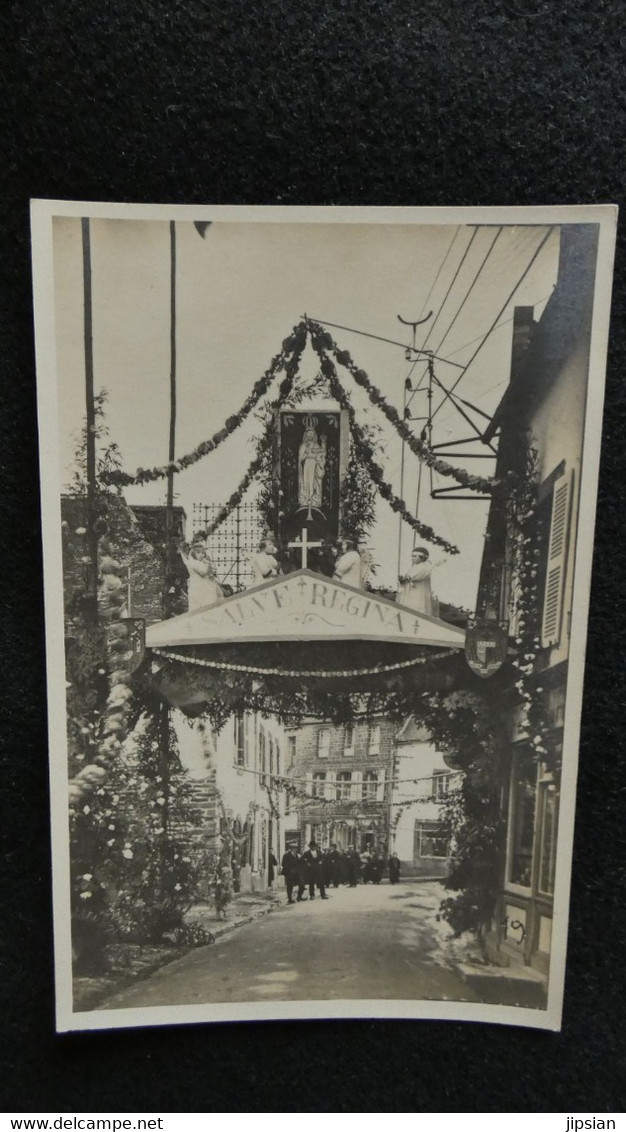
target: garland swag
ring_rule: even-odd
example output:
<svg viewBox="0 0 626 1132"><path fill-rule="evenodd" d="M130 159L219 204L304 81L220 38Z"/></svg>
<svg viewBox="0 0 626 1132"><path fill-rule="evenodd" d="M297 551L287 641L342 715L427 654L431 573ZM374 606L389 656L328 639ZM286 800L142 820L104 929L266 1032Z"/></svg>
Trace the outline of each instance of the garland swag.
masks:
<svg viewBox="0 0 626 1132"><path fill-rule="evenodd" d="M494 485L494 480L473 475L435 456L427 444L412 433L394 406L390 405L378 388L372 383L365 371L356 366L348 351L340 349L330 334L319 324L305 317L282 343L281 351L274 357L262 377L256 381L250 394L237 413L230 416L213 436L202 442L191 452L168 464L147 469L139 468L133 476L117 467L108 468L102 475L103 482L119 488L132 485L139 485L165 478L172 472L176 474L197 462L214 450L243 423L268 390L279 371L292 368L295 355L300 359L309 331L314 346L321 358L325 351L330 351L339 365L347 369L357 385L365 389L372 404L379 408L414 454L436 472L445 477L453 477L461 486L483 493L490 493Z"/></svg>
<svg viewBox="0 0 626 1132"><path fill-rule="evenodd" d="M331 393L349 415L351 434L357 456L366 466L381 495L387 500L394 511L425 540L441 547L451 554L459 553L458 548L441 537L429 526L420 522L408 509L403 500L396 496L390 484L385 480L383 470L376 461L370 444L356 420L355 412L350 400L340 383L334 363L324 349L315 324L311 324L312 343L319 356L322 372L328 382Z"/></svg>
<svg viewBox="0 0 626 1132"><path fill-rule="evenodd" d="M285 366L286 375L280 385L278 398L273 402L263 435L257 443L257 454L249 466L238 487L218 513L215 519L206 530L206 537L210 537L238 506L250 485L265 465L268 456L272 451L274 440L274 425L275 413L290 397L306 342L306 330L298 336L294 351Z"/></svg>
<svg viewBox="0 0 626 1132"><path fill-rule="evenodd" d="M281 350L273 359L262 377L256 381L250 394L237 413L228 417L221 429L214 433L212 437L202 442L191 452L170 463L150 469L139 468L133 476L116 468L106 471L102 477L103 482L118 487L143 484L165 478L172 472L176 474L194 464L214 450L244 422L250 413L269 389L276 376L283 370L294 373L289 384L292 384L306 340L306 325L302 322L293 328L292 334L283 341Z"/></svg>
<svg viewBox="0 0 626 1132"><path fill-rule="evenodd" d="M418 458L434 471L445 477L452 477L463 487L489 495L494 485L493 479L472 475L465 470L454 466L436 456L424 441L416 437L408 427L394 406L390 405L377 387L373 384L364 370L357 367L347 350L340 350L333 338L321 325L305 318L306 325L310 333L314 345L321 358L326 351L330 351L339 365L347 369L356 383L365 390L372 404L381 410L401 438Z"/></svg>

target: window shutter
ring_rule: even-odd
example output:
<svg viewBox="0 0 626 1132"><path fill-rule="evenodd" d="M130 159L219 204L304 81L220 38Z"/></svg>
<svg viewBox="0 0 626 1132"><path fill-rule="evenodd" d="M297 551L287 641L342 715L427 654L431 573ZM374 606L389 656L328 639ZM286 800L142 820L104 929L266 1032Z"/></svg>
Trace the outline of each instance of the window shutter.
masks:
<svg viewBox="0 0 626 1132"><path fill-rule="evenodd" d="M554 485L547 561L541 641L543 648L559 644L561 629L569 522L570 478L564 475L557 480Z"/></svg>
<svg viewBox="0 0 626 1132"><path fill-rule="evenodd" d="M369 740L369 754L379 754L380 752L381 729L379 725L373 725L370 731Z"/></svg>
<svg viewBox="0 0 626 1132"><path fill-rule="evenodd" d="M351 800L360 801L362 797L362 790L363 772L359 770L352 772L351 793Z"/></svg>
<svg viewBox="0 0 626 1132"><path fill-rule="evenodd" d="M335 800L335 790L336 786L335 779L335 771L328 771L326 777L324 797L328 800Z"/></svg>
<svg viewBox="0 0 626 1132"><path fill-rule="evenodd" d="M381 769L379 772L379 778L377 788L376 800L380 802L384 801L385 775L385 769Z"/></svg>
<svg viewBox="0 0 626 1132"><path fill-rule="evenodd" d="M307 772L306 777L306 793L310 798L313 794L313 777L312 772Z"/></svg>
<svg viewBox="0 0 626 1132"><path fill-rule="evenodd" d="M330 747L330 730L325 728L319 730L317 739L318 745L318 750L317 752L318 758L328 758Z"/></svg>

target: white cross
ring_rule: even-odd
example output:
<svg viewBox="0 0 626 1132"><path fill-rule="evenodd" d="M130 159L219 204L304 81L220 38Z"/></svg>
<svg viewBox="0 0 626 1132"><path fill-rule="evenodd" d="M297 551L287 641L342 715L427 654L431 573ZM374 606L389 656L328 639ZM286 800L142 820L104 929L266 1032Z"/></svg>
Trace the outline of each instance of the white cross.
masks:
<svg viewBox="0 0 626 1132"><path fill-rule="evenodd" d="M307 567L307 559L308 549L310 548L323 546L323 542L308 541L308 532L306 527L303 527L302 532L301 539L288 543L289 548L301 549L302 557L301 568L306 569Z"/></svg>

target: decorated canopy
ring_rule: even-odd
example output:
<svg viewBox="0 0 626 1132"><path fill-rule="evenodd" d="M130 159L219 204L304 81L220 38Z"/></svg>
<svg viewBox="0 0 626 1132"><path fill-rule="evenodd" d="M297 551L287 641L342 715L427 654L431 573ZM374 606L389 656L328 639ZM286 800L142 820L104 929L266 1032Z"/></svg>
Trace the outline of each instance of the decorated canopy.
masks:
<svg viewBox="0 0 626 1132"><path fill-rule="evenodd" d="M413 610L364 590L360 590L306 569L302 569L283 577L278 577L239 594L228 597L221 603L187 613L153 625L147 630L146 645L151 648L163 648L249 642L329 641L344 640L378 641L393 644L441 646L463 649L465 642L465 631L438 618Z"/></svg>

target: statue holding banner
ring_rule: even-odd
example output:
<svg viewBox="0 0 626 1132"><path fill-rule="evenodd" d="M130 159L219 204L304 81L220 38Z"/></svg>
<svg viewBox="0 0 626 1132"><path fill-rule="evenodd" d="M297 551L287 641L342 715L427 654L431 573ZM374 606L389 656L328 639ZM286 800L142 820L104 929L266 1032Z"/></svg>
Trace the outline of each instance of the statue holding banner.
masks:
<svg viewBox="0 0 626 1132"><path fill-rule="evenodd" d="M189 575L188 592L188 611L204 608L221 602L223 598L223 591L216 577L214 567L208 555L203 535L197 534L193 539L191 546L184 543L179 546L179 552Z"/></svg>
<svg viewBox="0 0 626 1132"><path fill-rule="evenodd" d="M433 569L443 563L445 559L430 561L429 552L425 547L416 547L412 552L412 558L411 565L407 573L399 577L400 588L398 596L399 603L415 611L439 617L439 604L431 589L431 574Z"/></svg>
<svg viewBox="0 0 626 1132"><path fill-rule="evenodd" d="M266 537L260 543L258 552L250 558L250 564L252 572L252 579L251 586L254 587L277 576L279 569L279 565L277 557L277 548L272 537Z"/></svg>
<svg viewBox="0 0 626 1132"><path fill-rule="evenodd" d="M301 508L308 508L310 514L312 508L321 509L322 501L323 484L326 461L327 445L325 436L319 438L314 427L313 418L308 415L305 419L305 428L298 454L298 500Z"/></svg>
<svg viewBox="0 0 626 1132"><path fill-rule="evenodd" d="M334 579L358 589L364 588L364 564L354 541L346 539L340 543L340 555L335 564Z"/></svg>

